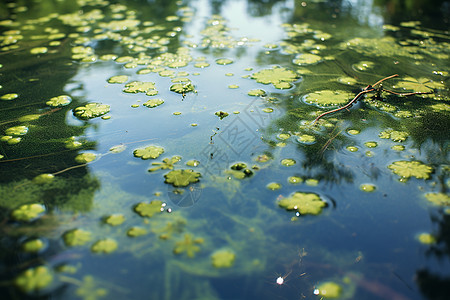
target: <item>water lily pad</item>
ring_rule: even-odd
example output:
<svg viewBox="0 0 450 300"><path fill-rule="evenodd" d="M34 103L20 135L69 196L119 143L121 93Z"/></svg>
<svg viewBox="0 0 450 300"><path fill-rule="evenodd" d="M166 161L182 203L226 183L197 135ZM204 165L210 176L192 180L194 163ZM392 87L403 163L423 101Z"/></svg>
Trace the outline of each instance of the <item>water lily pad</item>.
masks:
<svg viewBox="0 0 450 300"><path fill-rule="evenodd" d="M349 102L351 98L349 93L345 91L338 90L334 91L330 90L323 90L308 94L303 98L306 103L314 104L320 107L333 106L343 105Z"/></svg>
<svg viewBox="0 0 450 300"><path fill-rule="evenodd" d="M140 148L133 151L133 155L136 157L138 157L144 160L150 159L154 159L158 157L163 153L164 153L164 148L157 146L149 146L145 148Z"/></svg>
<svg viewBox="0 0 450 300"><path fill-rule="evenodd" d="M28 269L22 273L17 276L14 280L14 285L24 292L35 292L43 289L47 287L52 283L53 279L53 275L51 271L45 266L39 266L37 267Z"/></svg>
<svg viewBox="0 0 450 300"><path fill-rule="evenodd" d="M134 208L134 211L143 217L151 217L156 214L161 212L163 210L162 207L162 201L158 200L154 200L149 203L142 202L137 204Z"/></svg>
<svg viewBox="0 0 450 300"><path fill-rule="evenodd" d="M176 243L173 251L176 255L181 254L185 252L186 254L189 258L192 258L196 255L194 254L200 251L200 247L198 245L203 243L204 242L203 238L195 238L190 234L184 234L184 239Z"/></svg>
<svg viewBox="0 0 450 300"><path fill-rule="evenodd" d="M202 175L198 172L196 172L191 169L183 169L181 170L174 170L164 175L166 184L167 183L169 183L176 187L183 187L189 185L190 183L194 183L199 181L199 177Z"/></svg>
<svg viewBox="0 0 450 300"><path fill-rule="evenodd" d="M392 172L400 176L402 180L406 180L411 177L415 177L419 179L428 179L433 171L433 168L422 163L418 161L396 161L387 167L392 170Z"/></svg>
<svg viewBox="0 0 450 300"><path fill-rule="evenodd" d="M234 263L235 259L235 253L230 250L226 249L222 249L224 250L219 250L214 252L211 256L212 264L215 268L227 268L231 267Z"/></svg>
<svg viewBox="0 0 450 300"><path fill-rule="evenodd" d="M110 110L110 106L105 104L97 103L90 103L83 106L78 107L73 110L74 115L79 118L85 120L90 119L101 116L109 112Z"/></svg>
<svg viewBox="0 0 450 300"><path fill-rule="evenodd" d="M71 103L72 101L71 97L67 95L59 95L61 96L52 97L48 102L47 100L46 104L52 107L60 107L65 106Z"/></svg>
<svg viewBox="0 0 450 300"><path fill-rule="evenodd" d="M63 234L63 238L65 245L71 247L78 246L82 246L91 241L91 233L88 231L81 229L74 229L69 231L68 231Z"/></svg>
<svg viewBox="0 0 450 300"><path fill-rule="evenodd" d="M151 100L146 101L143 105L150 108L153 108L163 104L164 102L164 100L160 99L149 99Z"/></svg>
<svg viewBox="0 0 450 300"><path fill-rule="evenodd" d="M405 77L403 80L398 82L395 86L396 87L402 88L409 91L418 92L432 92L434 88L435 89L441 89L445 88L445 85L439 82L432 81L429 79L425 78L421 78L417 79L410 77ZM421 96L425 96L427 95L423 95Z"/></svg>
<svg viewBox="0 0 450 300"><path fill-rule="evenodd" d="M180 83L176 83L170 86L170 91L172 91L176 93L184 95L190 92L194 92L195 90L195 88L193 84L189 81L188 82Z"/></svg>
<svg viewBox="0 0 450 300"><path fill-rule="evenodd" d="M116 241L112 239L108 238L106 238L98 241L92 245L91 250L92 252L97 253L104 253L106 254L114 252L117 249L118 245Z"/></svg>
<svg viewBox="0 0 450 300"><path fill-rule="evenodd" d="M319 195L312 193L295 192L295 193L288 197L279 200L278 205L288 210L296 210L302 215L308 214L317 215L321 213L323 208L327 206L327 203L321 199Z"/></svg>
<svg viewBox="0 0 450 300"><path fill-rule="evenodd" d="M21 206L13 211L11 216L14 220L19 221L26 221L28 222L33 220L37 218L45 212L45 208L43 205L34 203L36 204L26 204Z"/></svg>

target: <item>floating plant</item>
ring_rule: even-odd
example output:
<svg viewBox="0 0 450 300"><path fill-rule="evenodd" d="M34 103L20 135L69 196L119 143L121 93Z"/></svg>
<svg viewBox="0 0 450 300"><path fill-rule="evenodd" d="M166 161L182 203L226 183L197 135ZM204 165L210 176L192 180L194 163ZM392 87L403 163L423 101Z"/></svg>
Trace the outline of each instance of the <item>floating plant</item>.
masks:
<svg viewBox="0 0 450 300"><path fill-rule="evenodd" d="M436 237L429 233L420 233L417 237L418 241L423 244L428 245L435 244L437 240L436 241Z"/></svg>
<svg viewBox="0 0 450 300"><path fill-rule="evenodd" d="M74 229L69 231L68 231L63 234L63 238L65 245L71 247L78 246L82 246L90 242L91 238L91 233L88 231L81 229Z"/></svg>
<svg viewBox="0 0 450 300"><path fill-rule="evenodd" d="M425 196L426 199L430 202L436 205L441 206L450 206L450 197L448 194L442 193L426 193Z"/></svg>
<svg viewBox="0 0 450 300"><path fill-rule="evenodd" d="M331 299L338 298L341 296L342 292L342 287L338 284L334 282L330 281L328 281L322 283L318 285L314 291L314 295L319 295L325 298L329 298Z"/></svg>
<svg viewBox="0 0 450 300"><path fill-rule="evenodd" d="M128 76L126 75L115 75L117 76L113 76L108 79L107 82L113 84L121 84L126 82L127 80L128 82Z"/></svg>
<svg viewBox="0 0 450 300"><path fill-rule="evenodd" d="M323 90L308 94L303 98L306 103L314 104L320 107L334 106L346 104L349 100L349 93L345 91L339 90L334 91L330 90Z"/></svg>
<svg viewBox="0 0 450 300"><path fill-rule="evenodd" d="M186 255L190 258L192 258L196 255L194 254L200 251L200 247L197 245L203 244L204 242L203 238L195 238L190 234L185 234L183 240L176 242L175 246L173 250L174 254L179 254L186 253Z"/></svg>
<svg viewBox="0 0 450 300"><path fill-rule="evenodd" d="M385 139L391 139L392 141L399 142L404 142L407 138L410 135L406 132L393 130L391 129L387 129L389 130L382 131L379 135L380 138Z"/></svg>
<svg viewBox="0 0 450 300"><path fill-rule="evenodd" d="M308 214L317 215L321 213L323 208L327 206L326 202L322 200L320 196L314 193L296 192L290 196L285 198L281 198L278 202L279 206L284 208L287 210L296 210L302 215Z"/></svg>
<svg viewBox="0 0 450 300"><path fill-rule="evenodd" d="M191 169L182 169L180 170L174 170L164 175L166 184L167 183L171 184L175 187L181 187L188 186L189 184L198 182L201 175L199 172L196 172Z"/></svg>
<svg viewBox="0 0 450 300"><path fill-rule="evenodd" d="M123 91L127 93L147 93L152 91L156 89L155 84L154 82L148 82L136 81L132 81L134 82L127 83L124 88Z"/></svg>
<svg viewBox="0 0 450 300"><path fill-rule="evenodd" d="M49 286L53 281L53 275L49 268L45 266L39 266L37 267L28 269L17 276L14 280L14 285L24 292L28 293L32 292L36 292L41 290Z"/></svg>
<svg viewBox="0 0 450 300"><path fill-rule="evenodd" d="M144 160L150 159L154 159L158 157L163 153L164 153L164 148L157 146L149 146L145 148L140 148L133 151L133 155L136 157L138 157Z"/></svg>
<svg viewBox="0 0 450 300"><path fill-rule="evenodd" d="M35 204L25 204L14 210L13 210L11 215L14 220L19 221L23 221L28 222L33 220L39 217L45 212L45 208L43 205L34 203Z"/></svg>
<svg viewBox="0 0 450 300"><path fill-rule="evenodd" d="M218 250L214 252L211 256L212 264L215 268L227 268L231 267L234 263L236 254L230 250L226 249L221 249L223 250Z"/></svg>
<svg viewBox="0 0 450 300"><path fill-rule="evenodd" d="M24 252L33 253L39 252L39 251L43 249L45 245L43 241L40 239L31 239L33 240L29 240L22 244L22 249Z"/></svg>
<svg viewBox="0 0 450 300"><path fill-rule="evenodd" d="M162 205L163 205L162 201L158 200L154 200L149 203L142 202L137 204L134 208L134 211L142 217L152 217L156 214L161 212L163 210Z"/></svg>
<svg viewBox="0 0 450 300"><path fill-rule="evenodd" d="M256 80L257 82L265 84L273 84L277 88L288 88L292 87L291 81L292 82L296 81L299 77L299 75L293 71L280 67L276 66L269 69L264 69L252 74L251 78Z"/></svg>
<svg viewBox="0 0 450 300"><path fill-rule="evenodd" d="M266 94L266 92L264 90L260 89L252 89L254 90L250 90L248 93L249 96L265 96Z"/></svg>
<svg viewBox="0 0 450 300"><path fill-rule="evenodd" d="M221 120L229 115L227 112L219 111L214 114L220 118L220 120Z"/></svg>
<svg viewBox="0 0 450 300"><path fill-rule="evenodd" d="M91 250L92 252L97 253L104 253L106 254L114 252L117 249L118 245L116 241L112 239L108 238L106 238L98 241L92 245Z"/></svg>
<svg viewBox="0 0 450 300"><path fill-rule="evenodd" d="M160 99L149 99L151 100L146 101L143 105L150 108L153 108L163 104L164 102L164 100Z"/></svg>
<svg viewBox="0 0 450 300"><path fill-rule="evenodd" d="M75 160L77 163L84 164L94 161L96 158L97 157L95 153L87 152L79 154L75 158Z"/></svg>
<svg viewBox="0 0 450 300"><path fill-rule="evenodd" d="M117 226L122 224L125 220L125 218L123 214L116 214L112 215L105 217L104 222L112 226Z"/></svg>
<svg viewBox="0 0 450 300"><path fill-rule="evenodd" d="M402 181L408 180L411 177L415 177L419 179L428 179L433 171L433 168L418 161L396 161L387 167L392 170L392 172L400 176Z"/></svg>
<svg viewBox="0 0 450 300"><path fill-rule="evenodd" d="M67 95L59 95L61 96L52 97L48 102L47 100L46 104L52 107L60 107L65 106L71 103L72 101L71 97Z"/></svg>
<svg viewBox="0 0 450 300"><path fill-rule="evenodd" d="M90 103L83 106L78 107L73 110L73 114L77 117L84 120L95 118L103 115L109 112L110 110L110 106L105 104L97 103Z"/></svg>
<svg viewBox="0 0 450 300"><path fill-rule="evenodd" d="M146 229L145 228L134 226L136 227L132 227L127 231L127 235L130 237L138 237L144 235L146 235L148 233Z"/></svg>
<svg viewBox="0 0 450 300"><path fill-rule="evenodd" d="M153 172L158 170L163 169L163 170L168 169L173 170L174 166L174 164L180 161L181 160L181 156L174 156L171 158L164 158L162 162L156 162L152 163L153 168L148 169L149 172Z"/></svg>

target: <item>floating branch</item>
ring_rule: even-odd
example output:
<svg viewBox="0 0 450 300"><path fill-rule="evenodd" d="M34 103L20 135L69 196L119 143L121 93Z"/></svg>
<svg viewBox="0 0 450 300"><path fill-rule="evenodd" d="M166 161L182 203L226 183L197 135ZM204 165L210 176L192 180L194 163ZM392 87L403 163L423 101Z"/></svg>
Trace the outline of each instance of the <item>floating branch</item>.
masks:
<svg viewBox="0 0 450 300"><path fill-rule="evenodd" d="M394 74L394 75L389 76L382 79L372 85L369 85L366 87L353 98L349 103L342 107L331 110L321 114L310 124L314 125L318 120L326 115L330 114L346 109L350 107L355 103L365 94L371 92L376 91L377 95L382 94L380 93L384 91L395 95L403 96L407 96L423 94L431 94L434 92L419 92L403 93L399 93L385 89L382 87L381 83L386 80L399 76L398 74ZM377 88L376 87L377 85L381 85Z"/></svg>

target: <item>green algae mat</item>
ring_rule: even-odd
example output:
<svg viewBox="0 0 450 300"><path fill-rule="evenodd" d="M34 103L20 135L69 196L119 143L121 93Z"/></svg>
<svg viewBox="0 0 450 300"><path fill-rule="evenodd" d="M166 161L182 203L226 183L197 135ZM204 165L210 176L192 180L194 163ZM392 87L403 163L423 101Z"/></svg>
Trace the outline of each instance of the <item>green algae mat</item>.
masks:
<svg viewBox="0 0 450 300"><path fill-rule="evenodd" d="M38 0L32 1L2 1L0 8L0 292L5 299L437 299L445 299L450 281L450 167L448 158L450 123L450 35L448 31L448 5L438 0L431 8L417 0L402 6L396 1L225 1L174 1Z"/></svg>

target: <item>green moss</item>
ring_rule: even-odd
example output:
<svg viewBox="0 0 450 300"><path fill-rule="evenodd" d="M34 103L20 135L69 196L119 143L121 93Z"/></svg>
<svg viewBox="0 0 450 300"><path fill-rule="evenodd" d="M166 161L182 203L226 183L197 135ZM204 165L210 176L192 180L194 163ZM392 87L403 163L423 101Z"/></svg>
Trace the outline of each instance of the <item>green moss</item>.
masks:
<svg viewBox="0 0 450 300"><path fill-rule="evenodd" d="M338 284L334 282L330 281L326 282L324 282L317 286L316 290L315 290L314 294L322 296L322 297L331 299L338 298L341 296L342 292L342 287Z"/></svg>
<svg viewBox="0 0 450 300"><path fill-rule="evenodd" d="M178 255L184 253L190 258L191 258L195 257L195 253L199 252L201 248L197 245L203 244L204 241L203 238L195 238L190 234L185 234L183 240L176 242L173 252Z"/></svg>
<svg viewBox="0 0 450 300"><path fill-rule="evenodd" d="M65 106L71 103L72 101L71 97L67 95L62 95L54 97L53 97L48 101L45 103L49 106L54 107L60 107Z"/></svg>
<svg viewBox="0 0 450 300"><path fill-rule="evenodd" d="M84 164L94 161L96 158L97 157L96 154L88 152L87 152L79 154L75 158L75 160L77 163Z"/></svg>
<svg viewBox="0 0 450 300"><path fill-rule="evenodd" d="M288 197L279 200L278 205L288 210L296 210L302 215L308 214L317 215L321 213L323 208L327 206L327 203L321 199L319 195L312 193L295 192L295 193Z"/></svg>
<svg viewBox="0 0 450 300"><path fill-rule="evenodd" d="M151 100L146 101L143 105L150 108L153 108L163 104L164 102L164 100L160 99L149 99Z"/></svg>
<svg viewBox="0 0 450 300"><path fill-rule="evenodd" d="M45 207L43 205L34 203L36 204L25 204L14 210L13 210L11 215L14 220L19 221L23 221L28 222L33 220L37 218L42 215L45 211Z"/></svg>
<svg viewBox="0 0 450 300"><path fill-rule="evenodd" d="M149 203L142 202L137 204L134 208L134 211L142 217L152 217L156 214L161 213L163 209L162 206L162 201L158 200L154 200Z"/></svg>
<svg viewBox="0 0 450 300"><path fill-rule="evenodd" d="M28 293L33 292L39 291L49 286L53 281L53 275L51 271L45 266L39 266L37 267L28 269L22 273L17 276L14 280L14 285L24 292Z"/></svg>
<svg viewBox="0 0 450 300"><path fill-rule="evenodd" d="M432 203L436 205L443 206L450 206L450 197L448 194L442 193L426 193L425 196L426 199Z"/></svg>
<svg viewBox="0 0 450 300"><path fill-rule="evenodd" d="M106 254L114 252L117 249L118 245L116 241L112 239L108 238L106 238L98 241L92 245L91 250L92 252L97 253L104 253Z"/></svg>
<svg viewBox="0 0 450 300"><path fill-rule="evenodd" d="M190 183L194 183L199 181L199 177L201 177L201 174L190 169L183 169L181 170L174 170L164 175L166 184L167 183L169 183L176 187L183 187L189 185Z"/></svg>
<svg viewBox="0 0 450 300"><path fill-rule="evenodd" d="M110 110L110 106L105 104L97 103L90 103L83 106L78 107L73 110L73 114L77 117L84 120L95 118L103 115L109 112Z"/></svg>
<svg viewBox="0 0 450 300"><path fill-rule="evenodd" d="M82 229L74 229L69 231L68 231L63 234L63 238L65 245L71 247L78 246L82 246L91 241L91 233Z"/></svg>
<svg viewBox="0 0 450 300"><path fill-rule="evenodd" d="M105 223L110 225L113 226L117 226L122 224L126 219L125 219L124 215L120 214L113 214L115 215L111 215L105 218Z"/></svg>
<svg viewBox="0 0 450 300"><path fill-rule="evenodd" d="M219 250L214 252L211 256L212 264L215 268L227 268L231 267L234 263L236 257L235 253L230 250L226 249L222 249L224 250Z"/></svg>
<svg viewBox="0 0 450 300"><path fill-rule="evenodd" d="M392 170L392 172L400 176L402 180L406 180L411 177L415 177L419 179L428 179L433 171L433 168L422 163L418 161L396 161L387 167Z"/></svg>
<svg viewBox="0 0 450 300"><path fill-rule="evenodd" d="M163 153L164 153L164 148L157 146L152 146L154 145L143 148L136 149L133 151L133 155L136 157L138 157L144 160L150 159L154 159L158 157Z"/></svg>
<svg viewBox="0 0 450 300"><path fill-rule="evenodd" d="M308 94L303 98L306 103L314 104L320 107L333 106L343 105L350 101L349 93L344 91L336 90L338 91L327 90L318 91L313 93Z"/></svg>

